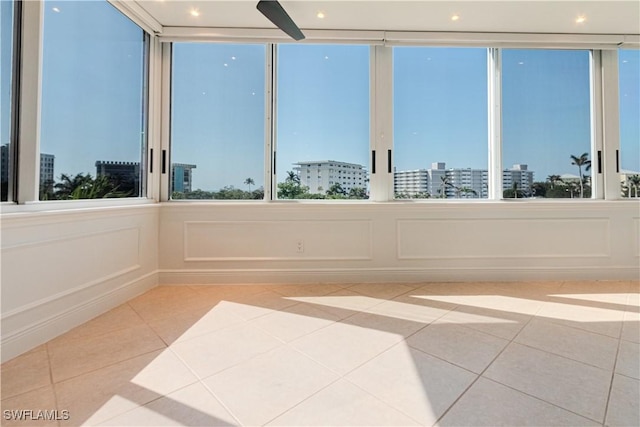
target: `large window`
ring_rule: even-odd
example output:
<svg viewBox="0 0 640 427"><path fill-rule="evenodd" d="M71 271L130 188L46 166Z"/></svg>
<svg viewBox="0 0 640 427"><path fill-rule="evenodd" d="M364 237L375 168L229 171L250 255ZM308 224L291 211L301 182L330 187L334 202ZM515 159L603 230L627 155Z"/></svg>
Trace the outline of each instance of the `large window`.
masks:
<svg viewBox="0 0 640 427"><path fill-rule="evenodd" d="M281 199L368 199L369 178L367 166L369 157L369 46L329 45L287 45L278 46L277 65L277 197Z"/></svg>
<svg viewBox="0 0 640 427"><path fill-rule="evenodd" d="M487 198L487 170L488 154L487 106L487 49L398 47L393 49L393 71L394 151L395 155L394 192L396 198Z"/></svg>
<svg viewBox="0 0 640 427"><path fill-rule="evenodd" d="M619 86L620 108L620 171L622 195L626 197L640 197L640 67L640 50L620 50L619 55Z"/></svg>
<svg viewBox="0 0 640 427"><path fill-rule="evenodd" d="M146 65L147 38L140 28L105 1L45 1L44 8L40 175L40 199L80 199L114 197L137 197L142 195L146 138Z"/></svg>
<svg viewBox="0 0 640 427"><path fill-rule="evenodd" d="M7 201L13 198L12 190L14 174L13 162L14 162L12 138L12 117L13 111L12 92L13 74L14 34L15 30L14 23L15 3L12 1L1 1L0 4L0 147L1 153L0 174L1 178L0 187L0 201Z"/></svg>
<svg viewBox="0 0 640 427"><path fill-rule="evenodd" d="M546 198L586 198L591 196L590 166L591 162L590 91L590 52L582 50L571 51L555 50L525 50L505 49L502 56L503 194L505 198L531 197Z"/></svg>
<svg viewBox="0 0 640 427"><path fill-rule="evenodd" d="M220 44L187 44L177 43L173 45L171 155L171 198L176 199L264 199L265 114L265 87L266 45Z"/></svg>

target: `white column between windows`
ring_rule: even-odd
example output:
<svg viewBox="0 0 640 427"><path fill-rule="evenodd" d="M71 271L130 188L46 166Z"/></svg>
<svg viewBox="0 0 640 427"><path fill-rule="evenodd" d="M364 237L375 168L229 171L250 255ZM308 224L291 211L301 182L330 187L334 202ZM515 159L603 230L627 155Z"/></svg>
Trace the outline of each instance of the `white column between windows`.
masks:
<svg viewBox="0 0 640 427"><path fill-rule="evenodd" d="M371 69L370 74L370 139L371 143L370 168L370 201L388 201L394 199L393 176L393 159L388 156L392 156L393 142L393 51L391 47L379 46L372 46L370 58ZM388 169L391 160L391 170Z"/></svg>
<svg viewBox="0 0 640 427"><path fill-rule="evenodd" d="M165 201L169 200L171 195L171 169L170 150L171 128L171 81L172 59L172 43L161 43L162 50L161 93L161 113L160 140L159 153L157 153L158 163L158 171L160 175L160 200ZM163 162L165 167L163 174ZM154 149L154 156L156 154ZM156 170L154 165L154 171Z"/></svg>
<svg viewBox="0 0 640 427"><path fill-rule="evenodd" d="M42 55L43 7L43 1L24 1L22 5L22 33L19 105L18 154L18 189L17 200L19 204L39 200L40 139Z"/></svg>
<svg viewBox="0 0 640 427"><path fill-rule="evenodd" d="M621 199L620 174L619 175L620 163L620 137L619 104L618 50L604 50L601 52L602 74L602 122L603 144L604 182L604 199L613 200Z"/></svg>
<svg viewBox="0 0 640 427"><path fill-rule="evenodd" d="M501 53L501 49L497 48L488 48L488 66L488 138L488 198L491 200L498 200L502 199L502 108Z"/></svg>
<svg viewBox="0 0 640 427"><path fill-rule="evenodd" d="M599 199L604 199L604 158L602 126L603 108L603 89L601 57L602 50L595 50L591 52L590 71L590 82L591 86L590 93L591 115L591 178L592 198Z"/></svg>
<svg viewBox="0 0 640 427"><path fill-rule="evenodd" d="M270 201L277 199L277 176L276 163L277 159L276 128L277 99L276 92L277 88L276 69L275 65L277 52L277 46L274 44L266 44L265 81L265 139L264 172L264 200Z"/></svg>
<svg viewBox="0 0 640 427"><path fill-rule="evenodd" d="M162 45L156 36L150 36L148 76L148 110L147 114L148 118L147 129L147 152L146 157L147 171L147 189L146 196L156 201L161 200L161 162L160 151L161 153L162 117ZM151 171L151 165L153 165L153 171Z"/></svg>

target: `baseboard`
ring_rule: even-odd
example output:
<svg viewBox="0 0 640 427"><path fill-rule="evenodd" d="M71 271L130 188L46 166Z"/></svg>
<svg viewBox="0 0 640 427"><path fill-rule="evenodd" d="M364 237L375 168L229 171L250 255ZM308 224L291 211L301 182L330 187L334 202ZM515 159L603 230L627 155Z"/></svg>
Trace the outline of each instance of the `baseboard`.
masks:
<svg viewBox="0 0 640 427"><path fill-rule="evenodd" d="M569 268L460 268L450 269L424 268L409 269L405 268L347 269L236 269L214 270L160 270L158 280L159 285L228 284L252 283L269 284L320 283L351 283L355 282L370 283L393 282L454 282L477 281L521 281L542 280L546 281L569 280L638 280L638 269L631 267L573 267Z"/></svg>
<svg viewBox="0 0 640 427"><path fill-rule="evenodd" d="M28 308L29 318L38 319L7 333L5 324L12 320L7 317L3 318L3 327L1 345L2 349L1 358L2 362L10 359L52 339L73 328L80 325L154 287L158 285L158 272L154 271L132 281L128 282L88 299L78 304L70 303L67 309L51 315L47 314L46 304ZM67 299L72 301L75 295L65 295L62 300ZM22 312L18 311L11 316L20 316Z"/></svg>

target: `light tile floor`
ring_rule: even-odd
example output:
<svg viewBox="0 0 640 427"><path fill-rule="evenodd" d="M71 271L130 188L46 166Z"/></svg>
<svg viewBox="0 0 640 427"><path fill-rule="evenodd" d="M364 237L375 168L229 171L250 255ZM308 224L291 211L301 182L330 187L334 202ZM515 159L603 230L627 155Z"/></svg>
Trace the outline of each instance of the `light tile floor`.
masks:
<svg viewBox="0 0 640 427"><path fill-rule="evenodd" d="M560 282L282 285L160 286L65 334L1 365L3 425L46 426L106 425L113 426L215 425L326 426L500 426L640 426L639 282ZM8 420L20 410L32 410L32 418L44 409L67 420Z"/></svg>

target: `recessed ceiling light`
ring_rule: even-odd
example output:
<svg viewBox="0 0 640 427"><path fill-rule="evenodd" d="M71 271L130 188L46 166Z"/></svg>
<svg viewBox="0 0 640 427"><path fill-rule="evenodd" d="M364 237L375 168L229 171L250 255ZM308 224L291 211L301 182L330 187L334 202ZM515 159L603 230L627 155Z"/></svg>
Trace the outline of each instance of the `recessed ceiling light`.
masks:
<svg viewBox="0 0 640 427"><path fill-rule="evenodd" d="M195 17L196 17L200 16L200 12L199 9L195 8L194 8L190 10L190 14Z"/></svg>
<svg viewBox="0 0 640 427"><path fill-rule="evenodd" d="M57 7L53 7L52 10L53 11L57 13L61 12L59 11L61 10Z"/></svg>
<svg viewBox="0 0 640 427"><path fill-rule="evenodd" d="M583 15L581 15L577 17L575 21L577 23L584 23L586 21L586 17Z"/></svg>
<svg viewBox="0 0 640 427"><path fill-rule="evenodd" d="M316 15L317 18L322 19L326 16L325 15L324 12L320 11L318 11Z"/></svg>
<svg viewBox="0 0 640 427"><path fill-rule="evenodd" d="M461 17L457 14L455 14L451 16L451 20L454 21L458 21L460 18Z"/></svg>

